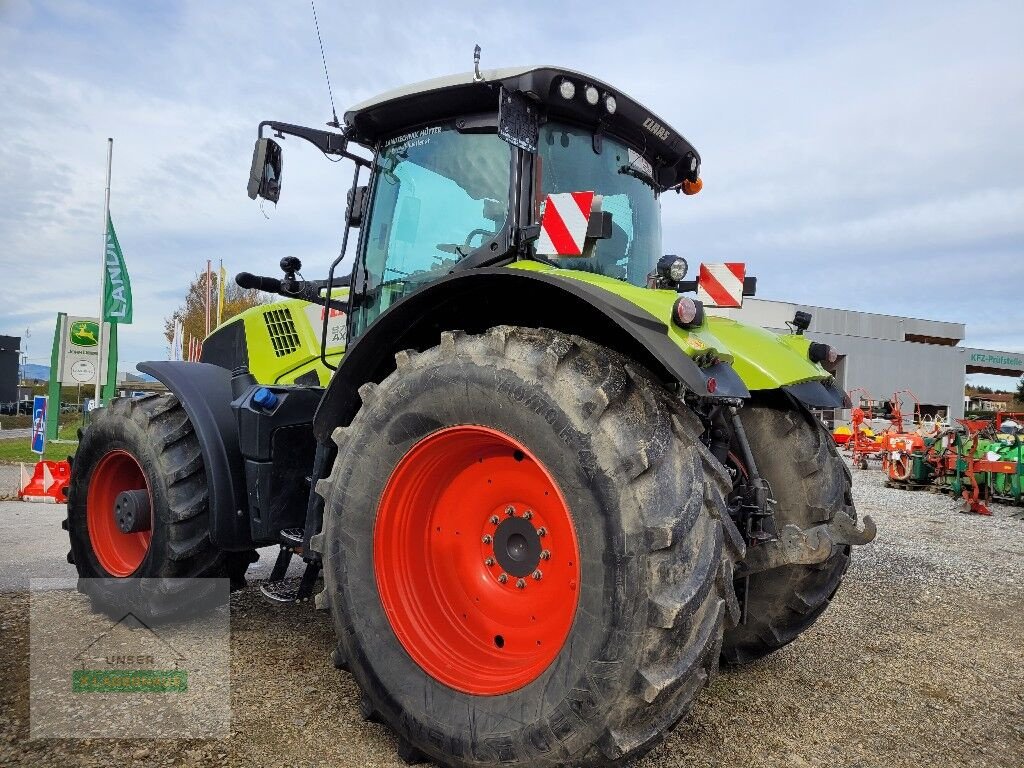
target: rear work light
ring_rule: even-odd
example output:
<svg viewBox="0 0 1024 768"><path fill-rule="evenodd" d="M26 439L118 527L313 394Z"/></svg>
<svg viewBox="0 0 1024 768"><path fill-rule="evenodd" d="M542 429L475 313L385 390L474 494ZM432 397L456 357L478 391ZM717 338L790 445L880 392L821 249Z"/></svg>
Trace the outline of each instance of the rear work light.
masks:
<svg viewBox="0 0 1024 768"><path fill-rule="evenodd" d="M815 363L821 363L836 364L838 357L838 352L835 348L823 343L812 342L809 346L808 351L808 355L810 360Z"/></svg>
<svg viewBox="0 0 1024 768"><path fill-rule="evenodd" d="M690 328L700 326L704 320L704 309L702 303L688 297L682 296L674 302L672 313L672 319L675 324L684 328Z"/></svg>

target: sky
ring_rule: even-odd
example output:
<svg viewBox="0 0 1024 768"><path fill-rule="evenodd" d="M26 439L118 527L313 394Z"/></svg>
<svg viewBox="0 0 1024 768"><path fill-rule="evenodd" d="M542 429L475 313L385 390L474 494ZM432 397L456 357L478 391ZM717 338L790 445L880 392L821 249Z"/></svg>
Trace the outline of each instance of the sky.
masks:
<svg viewBox="0 0 1024 768"><path fill-rule="evenodd" d="M664 197L664 251L704 262L745 261L762 298L967 323L967 345L1024 352L1024 205L1024 4L919 2L489 3L424 2L319 2L317 8L337 110L400 84L471 69L473 44L482 45L484 67L551 63L591 73L640 100L688 138L701 152L704 189L698 197ZM226 2L105 2L0 0L0 274L6 275L0 334L23 335L29 328L28 361L47 365L56 313L95 314L98 307L107 136L114 140L111 211L135 291L134 323L120 331L121 370L143 360L167 358L162 322L180 304L191 276L222 259L228 271L276 275L281 256L300 256L309 277L321 277L339 249L350 165L330 163L309 144L286 140L282 199L276 208L248 200L246 186L257 124L265 118L319 127L332 117L309 0ZM976 377L977 382L1012 387L1012 378Z"/></svg>

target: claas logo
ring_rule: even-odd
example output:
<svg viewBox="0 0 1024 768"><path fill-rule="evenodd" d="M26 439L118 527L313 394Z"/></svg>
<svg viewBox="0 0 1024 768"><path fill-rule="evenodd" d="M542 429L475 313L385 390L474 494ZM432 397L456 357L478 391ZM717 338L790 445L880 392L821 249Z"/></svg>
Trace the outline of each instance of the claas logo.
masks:
<svg viewBox="0 0 1024 768"><path fill-rule="evenodd" d="M99 342L98 335L99 327L97 322L89 321L75 321L71 326L69 334L69 338L72 344L83 347L88 347L97 346Z"/></svg>

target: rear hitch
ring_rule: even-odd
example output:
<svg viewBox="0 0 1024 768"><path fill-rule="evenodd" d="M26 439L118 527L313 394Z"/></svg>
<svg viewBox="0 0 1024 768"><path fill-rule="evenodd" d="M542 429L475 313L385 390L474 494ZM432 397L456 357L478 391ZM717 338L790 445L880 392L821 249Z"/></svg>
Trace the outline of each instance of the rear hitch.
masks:
<svg viewBox="0 0 1024 768"><path fill-rule="evenodd" d="M845 514L838 514L832 522L805 529L790 524L784 527L779 537L748 548L745 560L737 566L737 576L744 576L793 564L813 564L827 561L840 546L868 544L876 537L877 528L870 515L863 518L863 528L859 528L855 520Z"/></svg>

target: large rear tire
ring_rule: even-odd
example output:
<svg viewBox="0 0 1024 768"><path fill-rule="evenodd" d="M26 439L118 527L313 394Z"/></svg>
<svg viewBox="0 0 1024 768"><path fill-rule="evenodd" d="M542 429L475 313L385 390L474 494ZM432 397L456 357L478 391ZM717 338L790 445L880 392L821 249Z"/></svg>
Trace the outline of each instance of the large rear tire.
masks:
<svg viewBox="0 0 1024 768"><path fill-rule="evenodd" d="M149 582L150 590L142 589L140 579L185 579L203 577L241 578L250 558L249 553L232 553L229 557L214 546L209 535L209 505L205 471L200 448L189 418L174 395L162 394L135 399L119 398L93 414L93 422L82 434L74 459L68 498L68 515L65 525L70 537L69 561L74 563L80 578L79 586L102 609L133 610L153 618L174 613L202 595L186 589L157 588L159 582ZM119 528L117 516L128 513L150 518L138 526L139 530L126 533ZM125 491L136 493L135 500L129 499L115 512L119 497Z"/></svg>
<svg viewBox="0 0 1024 768"><path fill-rule="evenodd" d="M806 409L787 400L776 403L753 403L740 410L740 417L760 474L767 480L776 499L775 520L779 530L788 523L804 528L830 522L838 515L856 516L852 498L851 474L825 427ZM788 644L809 628L828 606L839 587L849 564L849 546L839 548L827 561L813 565L789 565L750 576L746 623L728 629L725 634L722 656L727 663L738 664L756 660ZM742 594L743 584L738 581L737 588Z"/></svg>
<svg viewBox="0 0 1024 768"><path fill-rule="evenodd" d="M649 750L682 718L717 667L723 626L739 616L731 573L744 544L726 512L727 476L699 440L700 422L646 373L606 349L552 331L499 327L477 337L445 332L438 348L397 354L397 370L380 384L361 387L362 407L350 426L335 431L338 454L331 476L317 486L326 499L324 531L312 543L323 554L326 594L339 638L335 657L344 661L363 691L363 715L387 723L398 734L401 757L453 766L620 765Z"/></svg>

